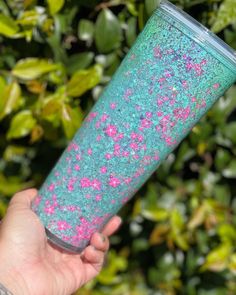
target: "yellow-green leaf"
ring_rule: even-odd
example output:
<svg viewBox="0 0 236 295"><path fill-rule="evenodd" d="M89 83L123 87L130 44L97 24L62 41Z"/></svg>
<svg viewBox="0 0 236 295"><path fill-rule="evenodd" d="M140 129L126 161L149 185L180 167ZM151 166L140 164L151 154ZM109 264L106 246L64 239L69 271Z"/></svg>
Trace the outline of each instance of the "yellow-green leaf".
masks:
<svg viewBox="0 0 236 295"><path fill-rule="evenodd" d="M24 183L22 182L19 177L15 176L6 177L2 174L0 174L0 193L6 196L8 196L10 197L18 191L25 189L34 185L33 181L28 181L30 182Z"/></svg>
<svg viewBox="0 0 236 295"><path fill-rule="evenodd" d="M64 104L62 107L61 113L61 117L64 130L65 134L68 139L71 139L80 126L81 126L83 118L83 114L81 108L78 107L73 109L68 105Z"/></svg>
<svg viewBox="0 0 236 295"><path fill-rule="evenodd" d="M50 13L53 15L59 12L62 8L65 2L65 0L47 0L47 1L49 8Z"/></svg>
<svg viewBox="0 0 236 295"><path fill-rule="evenodd" d="M51 63L50 61L45 59L31 58L27 58L25 59L19 60L13 69L12 72L13 75L19 78L27 80L33 80L37 78L38 78L44 74L57 70L59 66L60 65Z"/></svg>
<svg viewBox="0 0 236 295"><path fill-rule="evenodd" d="M13 118L10 125L10 128L7 133L7 139L10 139L23 137L29 134L36 124L36 120L33 116L31 111L29 110L25 110L20 112L16 115Z"/></svg>
<svg viewBox="0 0 236 295"><path fill-rule="evenodd" d="M95 86L100 82L102 74L102 69L100 65L96 65L86 70L80 70L75 73L70 80L67 85L67 93L69 96L76 97L80 96L88 90L94 87Z"/></svg>
<svg viewBox="0 0 236 295"><path fill-rule="evenodd" d="M38 22L40 15L36 10L27 10L29 11L24 11L21 15L19 19L17 20L17 24L19 24L23 26L35 26Z"/></svg>
<svg viewBox="0 0 236 295"><path fill-rule="evenodd" d="M231 24L236 23L236 9L235 0L224 0L220 6L215 19L216 19L211 29L216 33L220 32L222 30L227 26Z"/></svg>
<svg viewBox="0 0 236 295"><path fill-rule="evenodd" d="M231 244L226 242L227 243L224 243L214 249L207 255L205 263L202 265L201 270L203 271L207 270L216 271L223 271L227 266L232 253L233 248Z"/></svg>
<svg viewBox="0 0 236 295"><path fill-rule="evenodd" d="M18 83L16 82L12 82L12 83L6 86L3 92L0 105L0 120L13 111L18 109L22 102L21 93L21 89Z"/></svg>
<svg viewBox="0 0 236 295"><path fill-rule="evenodd" d="M13 36L18 32L19 28L18 26L13 19L8 16L5 15L1 13L0 16L0 34L5 35L3 36L9 37Z"/></svg>

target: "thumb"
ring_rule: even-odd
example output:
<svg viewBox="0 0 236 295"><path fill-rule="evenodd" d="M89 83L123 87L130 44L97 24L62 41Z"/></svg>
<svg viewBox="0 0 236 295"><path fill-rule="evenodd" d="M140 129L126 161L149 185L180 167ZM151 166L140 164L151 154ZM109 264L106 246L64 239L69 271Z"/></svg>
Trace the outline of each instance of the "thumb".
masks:
<svg viewBox="0 0 236 295"><path fill-rule="evenodd" d="M12 198L9 204L9 207L12 207L20 209L29 209L31 205L31 203L36 196L37 194L37 190L35 189L26 189L28 190L21 191L15 194Z"/></svg>

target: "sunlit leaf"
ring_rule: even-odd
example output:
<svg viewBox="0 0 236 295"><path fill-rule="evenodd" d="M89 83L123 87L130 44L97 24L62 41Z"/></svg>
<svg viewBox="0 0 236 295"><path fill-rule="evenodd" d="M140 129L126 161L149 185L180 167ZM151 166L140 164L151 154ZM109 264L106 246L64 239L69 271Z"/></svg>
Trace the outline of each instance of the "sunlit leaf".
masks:
<svg viewBox="0 0 236 295"><path fill-rule="evenodd" d="M62 8L64 6L65 0L47 0L47 1L49 8L50 13L53 15L59 12Z"/></svg>
<svg viewBox="0 0 236 295"><path fill-rule="evenodd" d="M219 32L227 26L233 23L236 23L236 9L235 0L224 0L220 6L216 16L216 19L211 29L215 32Z"/></svg>
<svg viewBox="0 0 236 295"><path fill-rule="evenodd" d="M11 122L10 128L7 133L7 138L10 139L23 137L29 134L32 130L36 124L36 120L33 116L31 111L27 110L23 110L14 116Z"/></svg>
<svg viewBox="0 0 236 295"><path fill-rule="evenodd" d="M67 138L71 139L80 126L81 126L83 118L83 114L81 108L78 107L73 109L68 105L64 104L62 107L61 112L61 118L64 130L65 133Z"/></svg>
<svg viewBox="0 0 236 295"><path fill-rule="evenodd" d="M0 105L0 120L11 113L11 112L16 110L21 106L22 102L21 93L21 89L18 83L16 82L12 82L12 83L6 86L2 94Z"/></svg>
<svg viewBox="0 0 236 295"><path fill-rule="evenodd" d="M76 97L80 96L88 90L92 88L97 85L100 81L102 73L102 67L98 65L94 65L96 66L90 68L87 70L81 70L75 73L70 80L67 85L67 93L69 96Z"/></svg>
<svg viewBox="0 0 236 295"><path fill-rule="evenodd" d="M226 243L220 245L214 249L207 255L205 263L202 265L201 270L203 271L207 270L216 271L223 271L227 266L229 262L230 257L232 253L233 248L231 244L227 242L228 243L224 242Z"/></svg>
<svg viewBox="0 0 236 295"><path fill-rule="evenodd" d="M58 66L60 65L51 63L50 61L45 59L31 58L27 58L19 61L17 63L13 69L12 72L13 75L19 78L27 80L33 80L45 74L56 70L60 67Z"/></svg>
<svg viewBox="0 0 236 295"><path fill-rule="evenodd" d="M15 21L11 18L8 16L1 13L0 14L0 34L1 34L7 37L11 37L15 35L18 32L19 28Z"/></svg>

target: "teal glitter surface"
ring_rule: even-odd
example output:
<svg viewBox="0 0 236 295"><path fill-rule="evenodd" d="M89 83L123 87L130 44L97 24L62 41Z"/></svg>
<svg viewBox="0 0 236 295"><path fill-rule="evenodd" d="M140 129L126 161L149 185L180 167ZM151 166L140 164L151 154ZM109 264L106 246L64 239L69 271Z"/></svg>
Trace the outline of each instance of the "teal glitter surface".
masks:
<svg viewBox="0 0 236 295"><path fill-rule="evenodd" d="M102 229L107 222L141 187L164 160L191 130L198 121L209 109L213 104L236 80L236 73L217 51L195 41L185 26L175 20L162 9L158 9L152 16L130 51L125 58L109 84L84 121L82 126L57 163L41 188L37 197L34 201L32 207L43 223L51 240L58 245L72 251L81 251L88 243L93 233Z"/></svg>

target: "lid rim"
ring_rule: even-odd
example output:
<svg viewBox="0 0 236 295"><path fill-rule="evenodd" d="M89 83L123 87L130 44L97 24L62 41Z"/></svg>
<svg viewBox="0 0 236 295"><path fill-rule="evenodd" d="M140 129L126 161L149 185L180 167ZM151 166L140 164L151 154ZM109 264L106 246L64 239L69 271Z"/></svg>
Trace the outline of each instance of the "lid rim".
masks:
<svg viewBox="0 0 236 295"><path fill-rule="evenodd" d="M229 64L230 68L236 73L236 51L232 48L215 34L208 29L203 25L187 13L173 4L167 0L161 0L160 5L156 12L160 9L171 14L175 19L190 29L195 33L195 39L201 43L205 42L208 44L216 51L225 58L225 59Z"/></svg>

